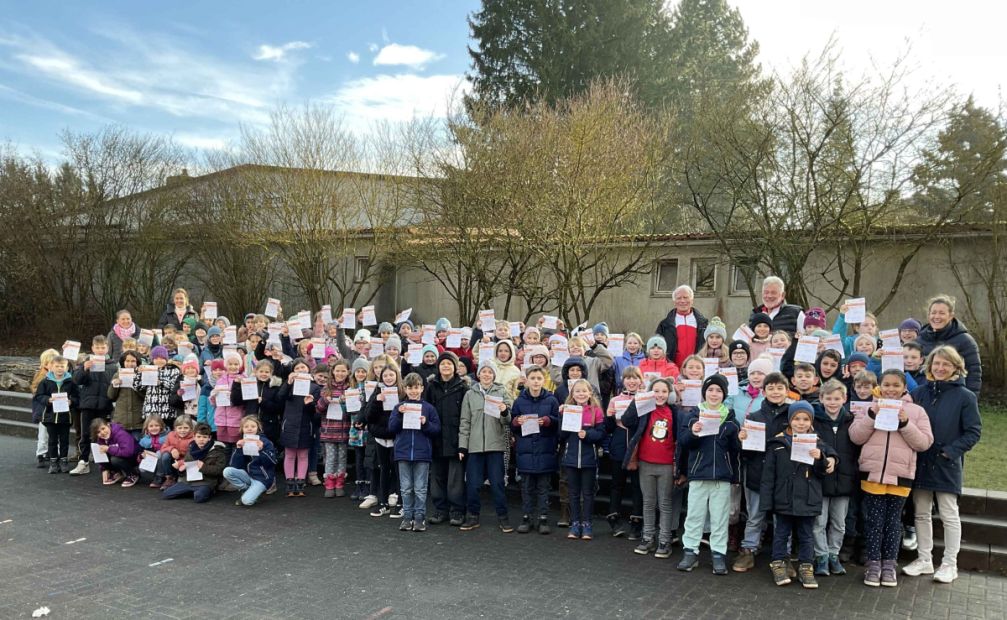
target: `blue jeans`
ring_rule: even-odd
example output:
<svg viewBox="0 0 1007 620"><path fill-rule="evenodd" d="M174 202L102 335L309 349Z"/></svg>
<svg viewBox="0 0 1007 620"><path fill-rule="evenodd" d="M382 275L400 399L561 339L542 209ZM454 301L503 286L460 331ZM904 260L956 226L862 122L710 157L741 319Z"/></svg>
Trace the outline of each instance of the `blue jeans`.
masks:
<svg viewBox="0 0 1007 620"><path fill-rule="evenodd" d="M404 521L420 521L425 519L430 462L421 461L399 461L398 466L401 498Z"/></svg>
<svg viewBox="0 0 1007 620"><path fill-rule="evenodd" d="M481 508L481 503L479 493L484 481L488 479L497 516L507 516L508 512L504 484L504 463L503 452L484 452L466 454L465 463L467 511L471 515L479 516Z"/></svg>
<svg viewBox="0 0 1007 620"><path fill-rule="evenodd" d="M163 478L167 476L178 477L180 473L172 466L175 461L169 452L159 453L157 458L158 463L155 469L155 476Z"/></svg>
<svg viewBox="0 0 1007 620"><path fill-rule="evenodd" d="M775 523L772 558L774 561L788 559L790 551L790 538L793 531L797 541L799 562L803 564L813 563L814 554L814 531L815 516L798 516L775 514Z"/></svg>
<svg viewBox="0 0 1007 620"><path fill-rule="evenodd" d="M258 499L266 490L266 486L262 483L251 478L249 474L245 470L231 467L226 467L223 472L223 477L242 492L241 501L244 505L249 506L255 504Z"/></svg>
<svg viewBox="0 0 1007 620"><path fill-rule="evenodd" d="M181 481L162 491L162 499L172 499L192 495L195 503L203 503L209 501L212 497L214 493L214 485L209 484L205 485L194 486L185 481Z"/></svg>

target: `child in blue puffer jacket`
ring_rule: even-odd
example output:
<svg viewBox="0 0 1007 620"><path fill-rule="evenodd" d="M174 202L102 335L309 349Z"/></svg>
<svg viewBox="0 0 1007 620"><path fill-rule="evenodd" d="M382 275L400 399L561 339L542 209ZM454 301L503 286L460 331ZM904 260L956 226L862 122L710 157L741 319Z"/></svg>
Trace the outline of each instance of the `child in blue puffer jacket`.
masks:
<svg viewBox="0 0 1007 620"><path fill-rule="evenodd" d="M551 392L543 388L547 372L541 366L531 365L524 369L525 387L512 406L512 425L516 439L515 449L517 464L517 470L521 477L522 508L524 517L521 525L517 529L518 533L527 533L536 514L538 518L538 533L549 534L548 515L548 501L551 477L558 469L556 450L559 425L558 402Z"/></svg>
<svg viewBox="0 0 1007 620"><path fill-rule="evenodd" d="M579 431L561 431L560 439L564 446L562 462L566 469L569 488L571 519L570 528L567 538L589 540L593 538L592 521L595 489L597 477L598 455L596 447L606 436L604 428L604 413L591 385L587 379L578 379L572 386L566 402L560 409L561 415L568 406L581 407L581 422Z"/></svg>
<svg viewBox="0 0 1007 620"><path fill-rule="evenodd" d="M403 382L406 399L394 407L389 417L388 430L395 434L393 458L397 463L400 485L400 495L404 513L398 530L421 532L426 530L426 507L430 465L433 457L433 440L441 434L440 422L436 409L433 405L422 400L425 382L418 373L410 373ZM415 413L419 414L418 420L412 420ZM413 427L413 422L418 422L419 429ZM410 428L406 428L408 416Z"/></svg>

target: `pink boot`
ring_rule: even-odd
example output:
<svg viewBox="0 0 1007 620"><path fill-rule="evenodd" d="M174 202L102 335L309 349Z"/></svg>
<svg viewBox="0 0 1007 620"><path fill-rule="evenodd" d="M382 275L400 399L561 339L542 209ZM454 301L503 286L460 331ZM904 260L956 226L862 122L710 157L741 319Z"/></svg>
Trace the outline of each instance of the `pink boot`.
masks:
<svg viewBox="0 0 1007 620"><path fill-rule="evenodd" d="M335 497L345 497L345 488L346 472L335 475Z"/></svg>
<svg viewBox="0 0 1007 620"><path fill-rule="evenodd" d="M329 498L335 497L336 495L337 482L336 477L332 474L325 474L324 479L324 497Z"/></svg>

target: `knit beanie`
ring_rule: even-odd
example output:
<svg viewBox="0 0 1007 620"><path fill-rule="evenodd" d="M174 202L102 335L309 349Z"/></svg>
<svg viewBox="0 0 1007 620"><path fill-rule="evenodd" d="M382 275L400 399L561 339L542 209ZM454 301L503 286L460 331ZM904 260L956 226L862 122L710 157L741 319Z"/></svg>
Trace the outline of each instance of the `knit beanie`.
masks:
<svg viewBox="0 0 1007 620"><path fill-rule="evenodd" d="M452 328L450 321L446 318L442 317L435 322L435 332L446 331Z"/></svg>
<svg viewBox="0 0 1007 620"><path fill-rule="evenodd" d="M826 314L823 308L819 307L812 307L805 310L804 327L805 331L810 331L815 328L826 329Z"/></svg>
<svg viewBox="0 0 1007 620"><path fill-rule="evenodd" d="M378 334L389 333L394 333L394 329L391 323L387 322L381 322L379 325L377 330Z"/></svg>
<svg viewBox="0 0 1007 620"><path fill-rule="evenodd" d="M473 332L472 328L468 327L464 327L461 331L461 339L466 340L471 340L472 332Z"/></svg>
<svg viewBox="0 0 1007 620"><path fill-rule="evenodd" d="M210 367L211 371L216 370L227 370L223 359L218 358L211 361Z"/></svg>
<svg viewBox="0 0 1007 620"><path fill-rule="evenodd" d="M153 348L151 352L151 359L161 359L168 360L169 358L168 350L163 346L160 345Z"/></svg>
<svg viewBox="0 0 1007 620"><path fill-rule="evenodd" d="M198 321L195 317L190 316L186 316L181 322L189 325L190 331L194 331L196 325Z"/></svg>
<svg viewBox="0 0 1007 620"><path fill-rule="evenodd" d="M789 405L788 410L788 423L792 421L795 414L802 411L807 413L812 420L814 419L814 410L811 404L805 400L799 400Z"/></svg>
<svg viewBox="0 0 1007 620"><path fill-rule="evenodd" d="M396 335L391 335L386 341L384 345L385 351L392 350L398 351L401 353L402 349L402 345L401 338Z"/></svg>
<svg viewBox="0 0 1007 620"><path fill-rule="evenodd" d="M750 319L749 324L750 329L754 330L756 326L760 324L764 324L768 326L772 329L773 320L767 313L759 312L752 315Z"/></svg>
<svg viewBox="0 0 1007 620"><path fill-rule="evenodd" d="M911 317L902 321L899 325L898 330L912 330L918 332L920 331L922 327L920 322L915 319Z"/></svg>
<svg viewBox="0 0 1007 620"><path fill-rule="evenodd" d="M847 366L858 361L866 366L871 362L869 356L864 353L860 352L853 352L847 360Z"/></svg>
<svg viewBox="0 0 1007 620"><path fill-rule="evenodd" d="M439 366L441 362L447 360L452 362L456 367L458 360L458 356L450 351L445 351L438 354L437 365ZM425 354L425 348L424 351Z"/></svg>
<svg viewBox="0 0 1007 620"><path fill-rule="evenodd" d="M524 336L526 337L530 334L535 334L541 336L541 331L535 326L527 326L524 332Z"/></svg>
<svg viewBox="0 0 1007 620"><path fill-rule="evenodd" d="M765 376L774 371L773 370L773 361L768 355L761 355L749 363L748 372L749 376L755 372L762 372Z"/></svg>
<svg viewBox="0 0 1007 620"><path fill-rule="evenodd" d="M702 395L705 401L706 397L706 392L711 385L716 385L721 388L725 401L728 396L728 382L727 378L720 374L716 373L705 379L702 385Z"/></svg>
<svg viewBox="0 0 1007 620"><path fill-rule="evenodd" d="M431 352L436 356L438 356L438 349L433 345L424 345L421 350L421 363L427 352Z"/></svg>
<svg viewBox="0 0 1007 620"><path fill-rule="evenodd" d="M222 335L222 330L216 326L212 326L207 331L207 337L220 336Z"/></svg>
<svg viewBox="0 0 1007 620"><path fill-rule="evenodd" d="M201 321L197 321L193 328L193 332L194 332L201 329L205 332L208 332L209 328L205 323Z"/></svg>
<svg viewBox="0 0 1007 620"><path fill-rule="evenodd" d="M494 380L496 377L496 369L492 363L488 360L484 360L479 363L477 372L477 376L485 368L490 369L494 375Z"/></svg>
<svg viewBox="0 0 1007 620"><path fill-rule="evenodd" d="M707 327L703 334L704 341L714 334L719 334L723 340L727 340L727 335L726 326L718 316L715 316L710 319Z"/></svg>
<svg viewBox="0 0 1007 620"><path fill-rule="evenodd" d="M230 320L226 316L220 315L214 320L217 321L222 321L225 325L226 326L230 326L231 324Z"/></svg>
<svg viewBox="0 0 1007 620"><path fill-rule="evenodd" d="M730 353L740 350L745 352L746 357L750 359L751 355L750 347L748 343L742 340L735 340L730 343L728 348Z"/></svg>
<svg viewBox="0 0 1007 620"><path fill-rule="evenodd" d="M351 367L351 372L355 372L356 370L361 369L368 371L370 370L370 362L366 359L362 357L358 357L353 363Z"/></svg>
<svg viewBox="0 0 1007 620"><path fill-rule="evenodd" d="M194 356L189 356L183 361L181 369L183 373L189 368L194 368L198 373L199 369L199 364L198 359L194 358Z"/></svg>
<svg viewBox="0 0 1007 620"><path fill-rule="evenodd" d="M659 348L667 354L667 344L665 340L662 336L656 335L650 338L647 342L647 351L655 347Z"/></svg>
<svg viewBox="0 0 1007 620"><path fill-rule="evenodd" d="M609 330L608 326L606 322L599 322L593 326L592 331L593 334L603 334L607 336L609 334Z"/></svg>
<svg viewBox="0 0 1007 620"><path fill-rule="evenodd" d="M361 341L365 341L369 343L371 338L370 330L364 329L360 329L355 332L353 339L354 344Z"/></svg>

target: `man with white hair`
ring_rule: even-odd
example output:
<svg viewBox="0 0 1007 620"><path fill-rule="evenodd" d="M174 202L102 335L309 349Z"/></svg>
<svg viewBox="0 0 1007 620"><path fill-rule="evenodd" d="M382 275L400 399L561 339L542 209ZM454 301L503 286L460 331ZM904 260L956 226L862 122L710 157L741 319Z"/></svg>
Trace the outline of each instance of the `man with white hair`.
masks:
<svg viewBox="0 0 1007 620"><path fill-rule="evenodd" d="M708 319L693 307L694 293L688 285L681 285L673 291L673 298L675 307L659 324L656 330L657 334L663 337L667 345L667 358L680 367L686 358L690 355L696 354L702 347L704 343L702 335L708 326Z"/></svg>
<svg viewBox="0 0 1007 620"><path fill-rule="evenodd" d="M750 320L757 314L762 313L768 315L772 321L772 331L782 330L793 336L804 323L804 313L800 306L786 303L785 298L784 281L776 276L769 276L764 279L762 287L762 305L753 308Z"/></svg>

